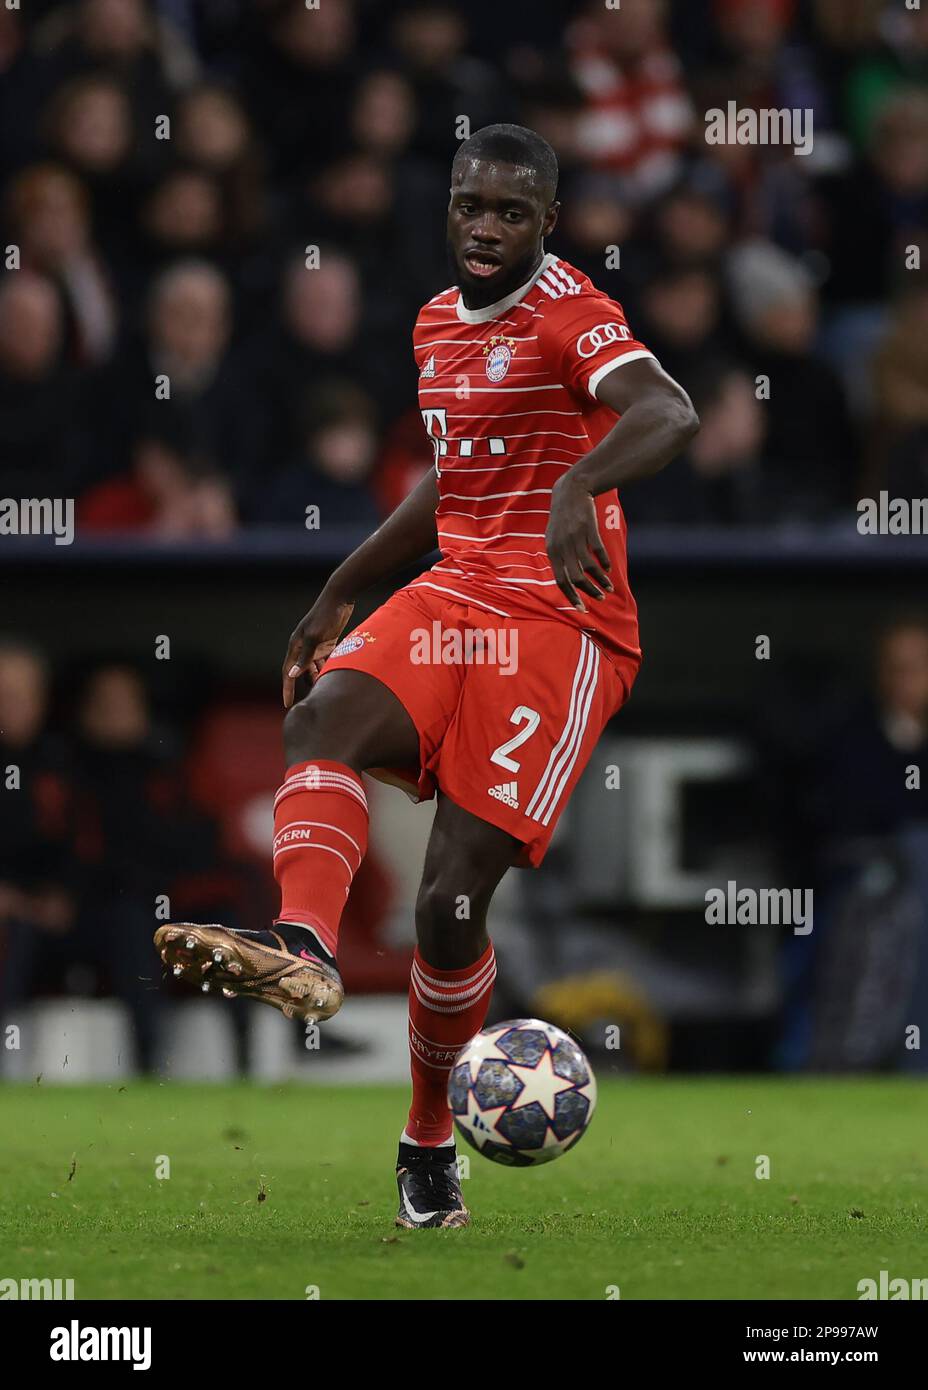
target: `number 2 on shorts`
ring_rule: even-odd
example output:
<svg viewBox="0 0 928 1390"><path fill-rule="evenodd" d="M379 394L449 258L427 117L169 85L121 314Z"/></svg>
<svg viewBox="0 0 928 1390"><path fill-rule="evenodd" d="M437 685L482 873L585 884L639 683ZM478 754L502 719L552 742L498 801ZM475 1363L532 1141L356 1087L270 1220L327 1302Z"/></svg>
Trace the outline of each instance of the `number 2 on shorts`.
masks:
<svg viewBox="0 0 928 1390"><path fill-rule="evenodd" d="M528 707L521 705L514 709L508 721L512 724L526 724L515 736L498 746L490 755L491 761L510 772L518 772L521 765L519 761L508 756L514 750L522 745L536 730L540 722L540 714Z"/></svg>

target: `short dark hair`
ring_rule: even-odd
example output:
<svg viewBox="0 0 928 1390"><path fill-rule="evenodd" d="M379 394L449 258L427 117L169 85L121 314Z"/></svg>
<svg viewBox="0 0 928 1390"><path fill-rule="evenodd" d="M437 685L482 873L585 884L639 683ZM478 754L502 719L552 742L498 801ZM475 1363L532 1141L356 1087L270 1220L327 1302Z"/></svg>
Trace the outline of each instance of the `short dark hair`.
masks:
<svg viewBox="0 0 928 1390"><path fill-rule="evenodd" d="M547 141L533 130L515 124L501 123L481 128L460 145L453 162L452 169L465 159L494 159L534 171L547 199L552 201L556 194L559 174L557 158L553 149Z"/></svg>

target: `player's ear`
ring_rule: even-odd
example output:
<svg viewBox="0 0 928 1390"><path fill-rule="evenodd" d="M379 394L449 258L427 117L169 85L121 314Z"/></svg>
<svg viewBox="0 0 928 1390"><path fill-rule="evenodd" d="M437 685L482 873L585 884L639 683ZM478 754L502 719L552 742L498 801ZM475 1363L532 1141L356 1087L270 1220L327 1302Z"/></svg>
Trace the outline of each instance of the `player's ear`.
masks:
<svg viewBox="0 0 928 1390"><path fill-rule="evenodd" d="M546 237L550 235L556 225L561 205L558 201L554 201L549 206L546 212L542 228L542 236Z"/></svg>

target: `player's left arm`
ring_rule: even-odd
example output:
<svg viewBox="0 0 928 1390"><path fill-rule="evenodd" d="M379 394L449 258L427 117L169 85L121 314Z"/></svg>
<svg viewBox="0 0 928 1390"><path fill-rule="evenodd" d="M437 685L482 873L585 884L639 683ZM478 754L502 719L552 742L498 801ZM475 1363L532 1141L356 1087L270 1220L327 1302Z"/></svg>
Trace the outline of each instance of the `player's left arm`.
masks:
<svg viewBox="0 0 928 1390"><path fill-rule="evenodd" d="M558 585L575 608L586 611L578 590L599 601L612 587L608 577L609 558L599 531L593 499L600 494L657 473L678 455L699 429L699 418L685 390L659 366L654 357L641 355L638 359L619 364L596 384L595 398L622 416L612 429L593 449L566 472L553 489L550 517L546 533L546 547Z"/></svg>

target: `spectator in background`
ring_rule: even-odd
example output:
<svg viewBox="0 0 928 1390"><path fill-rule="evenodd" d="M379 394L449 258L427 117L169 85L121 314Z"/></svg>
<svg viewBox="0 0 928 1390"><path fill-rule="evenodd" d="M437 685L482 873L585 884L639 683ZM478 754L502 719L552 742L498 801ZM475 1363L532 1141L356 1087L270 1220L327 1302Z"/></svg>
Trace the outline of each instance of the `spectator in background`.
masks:
<svg viewBox="0 0 928 1390"><path fill-rule="evenodd" d="M816 8L819 23L830 44L841 50L856 49L854 60L842 68L840 93L851 135L861 150L866 150L871 142L874 122L888 98L902 91L924 86L928 78L928 10L921 6L891 5L863 0L818 0Z"/></svg>
<svg viewBox="0 0 928 1390"><path fill-rule="evenodd" d="M896 303L886 336L877 354L875 362L876 397L881 420L891 429L904 432L928 427L928 287L916 285Z"/></svg>
<svg viewBox="0 0 928 1390"><path fill-rule="evenodd" d="M400 73L388 68L379 68L365 75L358 85L350 117L350 133L358 147L389 161L403 154L408 148L416 128L418 116L416 101L410 82Z"/></svg>
<svg viewBox="0 0 928 1390"><path fill-rule="evenodd" d="M34 934L58 935L69 931L75 915L74 870L69 842L70 818L69 768L66 750L47 730L48 674L43 656L23 644L0 639L0 889L0 1012L21 998L17 984L20 962L30 951L30 942Z"/></svg>
<svg viewBox="0 0 928 1390"><path fill-rule="evenodd" d="M94 487L78 504L77 521L82 534L97 531L134 532L165 540L226 539L237 527L236 505L230 485L211 461L198 452L195 442L182 427L143 435L133 445L131 471Z"/></svg>
<svg viewBox="0 0 928 1390"><path fill-rule="evenodd" d="M505 122L512 118L513 105L495 69L464 52L468 38L466 17L458 5L440 0L401 0L391 24L392 45L402 70L411 85L416 99L418 118L411 149L446 168L461 136L457 129L462 114L467 114L470 132L493 122Z"/></svg>
<svg viewBox="0 0 928 1390"><path fill-rule="evenodd" d="M303 0L284 0L283 4L270 5L257 28L255 41L242 60L241 80L246 106L255 125L263 134L273 177L290 181L296 171L312 172L340 146L349 122L349 110L360 64L356 52L356 7L352 0L344 0L309 10Z"/></svg>
<svg viewBox="0 0 928 1390"><path fill-rule="evenodd" d="M928 770L928 627L918 619L901 619L882 632L877 643L875 689L824 742L818 784L819 834L839 836L888 833L912 823L928 823L928 783L916 785L906 771L913 765Z"/></svg>
<svg viewBox="0 0 928 1390"><path fill-rule="evenodd" d="M22 268L44 274L54 280L65 307L69 357L80 366L102 362L113 346L118 327L118 310L107 269L92 239L87 195L80 181L61 166L46 164L31 166L18 175L10 185L7 197L7 213L12 234L20 248Z"/></svg>
<svg viewBox="0 0 928 1390"><path fill-rule="evenodd" d="M34 6L26 6L30 28L22 56L12 76L9 104L4 103L4 113L16 113L17 140L11 151L18 160L32 161L42 153L38 140L41 114L54 94L73 84L96 78L115 84L131 96L133 124L146 132L153 131L156 116L169 110L171 91L193 79L197 60L172 25L145 0L80 0L52 5L44 16L36 20Z"/></svg>
<svg viewBox="0 0 928 1390"><path fill-rule="evenodd" d="M20 498L34 496L63 497L71 494L80 460L73 416L77 395L76 370L64 361L65 325L61 299L52 280L28 270L9 272L0 282L0 496Z"/></svg>
<svg viewBox="0 0 928 1390"><path fill-rule="evenodd" d="M301 254L288 259L281 284L279 317L253 345L249 357L252 390L262 402L267 467L251 475L243 512L252 517L262 512L264 499L274 483L274 471L302 453L305 447L303 406L308 392L334 379L362 381L381 417L392 418L398 401L409 397L397 383L414 374L411 351L406 361L384 351L378 338L368 330L358 271L352 260L324 243L320 248L319 263L310 268Z"/></svg>
<svg viewBox="0 0 928 1390"><path fill-rule="evenodd" d="M707 64L693 74L692 89L697 109L702 113L718 109L725 111L730 101L740 110L783 110L809 112L814 140L806 156L796 157L792 144L705 143L705 125L698 133L698 143L706 161L725 175L731 202L731 223L741 235L767 237L797 256L819 245L822 236L821 215L812 180L814 170L842 165L847 156L845 143L830 136L833 117L827 84L820 72L816 54L794 33L799 12L796 0L713 0L720 50L717 62Z"/></svg>
<svg viewBox="0 0 928 1390"><path fill-rule="evenodd" d="M182 160L217 180L223 202L223 224L226 247L233 252L240 252L252 244L265 228L268 215L266 191L264 184L264 158L248 116L237 96L222 85L204 83L185 93L178 102L175 121L177 150Z"/></svg>
<svg viewBox="0 0 928 1390"><path fill-rule="evenodd" d="M105 990L127 1006L133 1030L137 1067L146 1072L153 1064L161 997L150 955L150 937L158 895L167 895L178 914L223 902L237 888L235 870L222 860L215 820L195 809L186 769L172 731L154 723L145 686L137 672L124 662L104 663L90 672L79 694L77 739L66 740L47 731L48 677L44 658L22 643L0 640L0 1007L0 1021L22 1018L18 1011L38 995Z"/></svg>
<svg viewBox="0 0 928 1390"><path fill-rule="evenodd" d="M642 257L636 235L640 231L638 211L623 198L618 181L610 174L588 173L575 177L552 240L558 254L606 288L622 303L627 316L634 319L636 313L635 290L643 275ZM614 285L609 286L609 268L618 257L620 263Z"/></svg>
<svg viewBox="0 0 928 1390"><path fill-rule="evenodd" d="M220 374L231 331L229 289L222 276L206 262L189 261L175 264L155 282L150 299L149 334L149 358L154 371L168 375L172 388L194 397L209 389Z"/></svg>
<svg viewBox="0 0 928 1390"><path fill-rule="evenodd" d="M686 385L708 355L716 355L724 346L721 289L717 275L710 269L694 265L677 267L666 266L656 271L643 290L641 335L665 369Z"/></svg>
<svg viewBox="0 0 928 1390"><path fill-rule="evenodd" d="M445 241L444 218L447 201L447 175L442 179L428 162L410 154L392 166L375 150L351 150L335 157L312 180L294 211L293 226L305 243L328 242L353 259L362 279L366 322L377 332L408 333L410 307L444 288L448 277L444 254Z"/></svg>
<svg viewBox="0 0 928 1390"><path fill-rule="evenodd" d="M318 507L318 524L310 528L324 531L326 526L352 524L374 530L381 520L368 484L378 450L375 406L362 390L349 383L334 382L308 395L303 412L304 444L299 457L286 468L261 503L259 520L308 527L308 507Z"/></svg>
<svg viewBox="0 0 928 1390"><path fill-rule="evenodd" d="M350 258L330 248L322 248L318 266L310 268L302 258L294 257L287 266L283 283L282 319L289 346L304 358L303 367L333 371L350 360L356 347L361 321L361 286L356 266Z"/></svg>
<svg viewBox="0 0 928 1390"><path fill-rule="evenodd" d="M46 126L49 141L77 172L102 184L105 179L116 181L125 176L129 167L135 141L131 107L126 91L118 81L98 73L74 79L56 91L47 114Z"/></svg>
<svg viewBox="0 0 928 1390"><path fill-rule="evenodd" d="M520 97L522 108L522 122L545 138L557 152L561 178L566 188L572 189L574 175L586 172L581 145L581 133L585 104L584 95L562 57L545 60L532 52L519 49L512 64L517 74L523 65L529 70L520 80Z"/></svg>
<svg viewBox="0 0 928 1390"><path fill-rule="evenodd" d="M246 516L256 515L276 472L302 449L300 403L308 389L326 379L354 374L363 379L367 353L361 341L361 280L352 260L326 245L321 246L318 266L309 269L304 255L289 256L278 287L279 310L250 351L250 369L263 410L265 435L271 471L250 477L244 503Z"/></svg>
<svg viewBox="0 0 928 1390"><path fill-rule="evenodd" d="M128 1007L133 1021L139 1069L147 1072L153 1063L160 1002L156 972L150 960L150 933L158 895L171 895L185 875L204 874L217 862L218 836L214 823L193 808L179 747L169 728L155 726L145 685L132 666L120 662L102 664L90 672L79 698L74 783L74 854L79 866L80 908L70 960L93 966L109 980L111 991Z"/></svg>
<svg viewBox="0 0 928 1390"><path fill-rule="evenodd" d="M730 240L733 203L730 187L721 169L703 159L690 166L680 180L656 206L652 219L659 252L668 264L679 266L697 265L716 270L720 269Z"/></svg>
<svg viewBox="0 0 928 1390"><path fill-rule="evenodd" d="M928 238L928 95L923 91L904 90L887 99L873 118L866 157L837 176L823 181L822 192L828 218L827 252L829 272L823 288L830 315L822 346L845 379L853 398L871 408L871 365L886 325L885 300L911 280L910 247L924 247Z"/></svg>
<svg viewBox="0 0 928 1390"><path fill-rule="evenodd" d="M893 496L914 497L928 495L928 288L916 285L898 300L892 314L887 332L875 355L874 368L875 426L873 432L873 472L866 482L869 496L886 487Z"/></svg>
<svg viewBox="0 0 928 1390"><path fill-rule="evenodd" d="M164 429L185 428L197 442L198 450L221 467L233 488L244 487L250 468L263 465L260 413L252 384L231 352L232 310L229 282L218 270L204 261L184 260L169 267L155 281L149 294L145 336L99 375L95 386L100 422L100 446L107 468L91 480L95 483L129 472L133 465L132 448L139 435L160 437Z"/></svg>
<svg viewBox="0 0 928 1390"><path fill-rule="evenodd" d="M219 183L213 176L197 168L183 165L172 167L159 178L140 206L140 222L148 264L144 278L145 282L182 256L207 258L212 261L222 261L227 242L223 203Z"/></svg>
<svg viewBox="0 0 928 1390"><path fill-rule="evenodd" d="M353 151L339 155L322 168L312 181L306 206L297 212L301 227L313 232L312 240L317 243L320 239L338 247L342 253L351 257L360 273L367 297L399 292L400 302L408 302L409 284L403 280L407 262L394 214L394 188L389 167L376 152Z"/></svg>
<svg viewBox="0 0 928 1390"><path fill-rule="evenodd" d="M767 415L756 394L754 382L744 371L731 362L706 362L693 382L694 400L698 398L702 429L690 447L687 462L701 483L700 491L702 506L710 509L711 519L724 522L745 521L760 523L765 520L758 496L761 490L763 448L767 427Z"/></svg>
<svg viewBox="0 0 928 1390"><path fill-rule="evenodd" d="M90 71L109 74L131 91L133 107L138 118L150 129L156 115L166 110L172 91L193 81L197 70L196 59L176 28L146 0L79 0L74 4L57 6L36 30L34 47L40 67L47 67L49 78L58 83Z"/></svg>
<svg viewBox="0 0 928 1390"><path fill-rule="evenodd" d="M600 2L585 5L571 35L573 75L584 95L588 107L579 129L579 149L594 167L622 175L627 196L639 202L667 190L679 173L681 157L692 133L692 111L678 60L669 47L665 27L668 8L663 0L626 0L619 11L605 8Z"/></svg>
<svg viewBox="0 0 928 1390"><path fill-rule="evenodd" d="M409 302L423 301L444 287L448 275L445 248L445 222L447 194L447 169L411 149L418 122L418 107L410 81L400 72L380 67L367 74L359 84L351 114L351 139L356 150L385 166L392 186L391 219L396 232L390 239L392 262L380 268L390 292L388 312L384 317L398 333L405 328L397 311L396 280L401 272ZM369 272L366 277L366 295L383 294L384 285L372 284Z"/></svg>
<svg viewBox="0 0 928 1390"><path fill-rule="evenodd" d="M928 91L904 90L887 99L874 119L864 162L852 166L842 175L824 184L831 226L827 249L831 270L826 289L831 299L845 305L877 309L880 301L901 284L908 273L905 250L912 244L924 246L928 230Z"/></svg>
<svg viewBox="0 0 928 1390"><path fill-rule="evenodd" d="M928 626L920 619L901 618L882 632L877 643L874 691L823 732L810 773L811 803L810 838L815 847L817 876L814 932L804 938L793 938L787 951L788 1005L779 1061L788 1065L806 1065L815 1070L854 1070L901 1065L924 1072L922 1054L905 1050L905 1027L914 1020L924 1023L928 1006L928 791L922 781L928 764Z"/></svg>
<svg viewBox="0 0 928 1390"><path fill-rule="evenodd" d="M820 137L833 121L826 88L820 77L812 51L800 41L794 31L799 12L797 0L714 0L714 11L724 51L724 72L736 74L738 104L757 110L766 108L813 111L816 135Z"/></svg>
<svg viewBox="0 0 928 1390"><path fill-rule="evenodd" d="M91 74L73 79L55 91L43 118L46 147L52 156L80 178L90 197L94 233L119 285L131 285L137 240L132 212L141 187L141 173L135 157L135 130L130 102L121 83L104 75Z"/></svg>
<svg viewBox="0 0 928 1390"><path fill-rule="evenodd" d="M814 352L819 320L817 293L810 275L798 261L767 242L744 242L729 254L727 269L735 316L746 341L748 361L757 377L769 378L768 425L763 458L763 510L769 520L808 519L828 516L850 497L856 473L856 442L842 385L834 369Z"/></svg>

